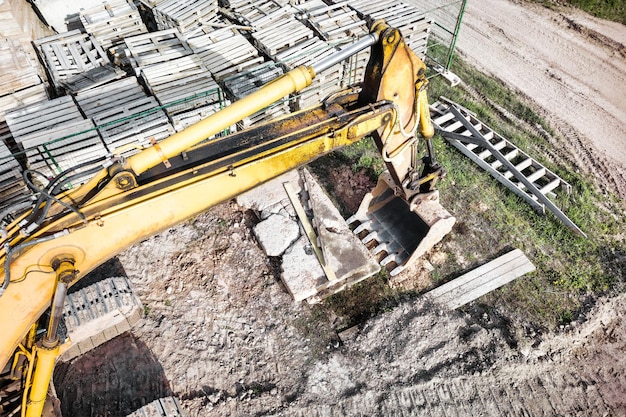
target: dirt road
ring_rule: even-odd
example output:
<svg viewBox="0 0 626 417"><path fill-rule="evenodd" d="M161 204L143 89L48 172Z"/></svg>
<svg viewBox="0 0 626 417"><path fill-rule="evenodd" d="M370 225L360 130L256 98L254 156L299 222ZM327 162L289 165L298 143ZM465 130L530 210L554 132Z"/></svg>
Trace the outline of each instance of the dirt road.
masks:
<svg viewBox="0 0 626 417"><path fill-rule="evenodd" d="M622 24L597 19L571 8L552 10L533 3L516 1L486 0L482 1L469 1L457 45L459 53L477 68L501 80L530 100L551 126L562 135L562 139L555 141L554 145L562 148L562 156L576 163L583 171L592 173L603 187L626 197L626 29Z"/></svg>

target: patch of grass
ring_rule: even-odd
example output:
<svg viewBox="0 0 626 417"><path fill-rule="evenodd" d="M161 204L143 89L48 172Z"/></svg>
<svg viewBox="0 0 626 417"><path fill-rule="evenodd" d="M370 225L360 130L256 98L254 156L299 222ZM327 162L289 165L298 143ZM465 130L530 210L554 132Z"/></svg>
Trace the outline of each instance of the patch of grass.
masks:
<svg viewBox="0 0 626 417"><path fill-rule="evenodd" d="M556 172L572 185L572 194L559 197L557 204L589 237L583 238L570 231L552 214L538 215L524 202L439 138L435 142L438 157L450 174L440 187L443 204L455 215L465 230L459 256L470 260L477 250L486 260L495 256L495 252L508 245L522 249L536 266L538 271L531 275L532 286L525 277L514 285L510 285L490 296L493 302L504 306L512 314L530 310L526 317L536 325L552 327L570 318L563 315L577 311L579 302L585 294L610 292L626 280L619 256L626 248L623 235L626 230L626 221L622 215L623 203L614 196L605 196L597 192L592 181L578 173L578 169L563 161L547 162L542 153L553 146L540 136L527 133L533 130L528 127L539 124L548 130L548 124L520 98L501 83L482 74L457 59L453 70L485 99L478 99L469 91L459 88L452 89L441 79L432 79L430 93L432 99L444 95L474 111L479 119ZM493 103L507 110L528 125L520 127L503 116L493 108ZM457 276L454 262L443 266L443 275L452 278ZM480 201L481 211L473 210Z"/></svg>
<svg viewBox="0 0 626 417"><path fill-rule="evenodd" d="M626 3L622 0L567 0L566 3L572 6L585 11L597 17L621 23L626 25ZM549 8L554 8L557 2L550 0L535 0L536 3L539 3Z"/></svg>

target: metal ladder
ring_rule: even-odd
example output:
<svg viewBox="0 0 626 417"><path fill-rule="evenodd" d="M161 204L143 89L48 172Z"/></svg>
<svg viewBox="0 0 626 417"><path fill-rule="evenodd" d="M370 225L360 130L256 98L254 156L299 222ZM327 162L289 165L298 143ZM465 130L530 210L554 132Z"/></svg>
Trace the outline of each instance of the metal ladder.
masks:
<svg viewBox="0 0 626 417"><path fill-rule="evenodd" d="M490 174L501 183L530 204L538 213L545 214L546 207L576 233L586 236L548 197L555 198L561 193L570 194L572 186L552 171L534 159L480 121L472 112L456 103L442 97L441 100L431 105L431 117L437 131L448 142Z"/></svg>

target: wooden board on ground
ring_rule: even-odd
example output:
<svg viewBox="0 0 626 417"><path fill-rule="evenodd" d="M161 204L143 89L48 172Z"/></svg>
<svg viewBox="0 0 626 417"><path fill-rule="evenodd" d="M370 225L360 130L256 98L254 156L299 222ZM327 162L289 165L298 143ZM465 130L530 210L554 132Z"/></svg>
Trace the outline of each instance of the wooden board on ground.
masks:
<svg viewBox="0 0 626 417"><path fill-rule="evenodd" d="M516 249L455 279L427 293L425 297L451 309L456 309L522 276L535 270L535 267L520 249Z"/></svg>

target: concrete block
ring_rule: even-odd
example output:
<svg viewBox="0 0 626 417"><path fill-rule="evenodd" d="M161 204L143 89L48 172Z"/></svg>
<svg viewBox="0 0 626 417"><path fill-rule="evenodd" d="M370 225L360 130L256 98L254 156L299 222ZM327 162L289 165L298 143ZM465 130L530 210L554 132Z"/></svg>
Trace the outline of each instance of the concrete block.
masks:
<svg viewBox="0 0 626 417"><path fill-rule="evenodd" d="M292 170L245 193L236 198L237 204L245 208L255 210L261 212L267 208L272 206L288 198L282 184L285 182L291 182L298 193L300 190L299 185L299 175L297 170Z"/></svg>
<svg viewBox="0 0 626 417"><path fill-rule="evenodd" d="M257 224L253 229L254 233L267 256L281 256L290 245L297 240L300 234L298 223L285 216L274 214L267 219Z"/></svg>
<svg viewBox="0 0 626 417"><path fill-rule="evenodd" d="M317 294L316 288L320 285L324 284L327 280L316 256L310 245L306 236L302 236L283 255L282 270L281 278L286 287L296 302L299 302Z"/></svg>
<svg viewBox="0 0 626 417"><path fill-rule="evenodd" d="M366 247L361 241L349 228L347 224L337 209L321 187L309 172L304 168L303 175L305 185L309 195L309 205L313 213L313 219L312 223L316 230L318 237L318 244L322 249L324 260L334 271L338 281L347 280L351 283L355 283L375 274L381 269L377 261L373 259Z"/></svg>

